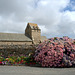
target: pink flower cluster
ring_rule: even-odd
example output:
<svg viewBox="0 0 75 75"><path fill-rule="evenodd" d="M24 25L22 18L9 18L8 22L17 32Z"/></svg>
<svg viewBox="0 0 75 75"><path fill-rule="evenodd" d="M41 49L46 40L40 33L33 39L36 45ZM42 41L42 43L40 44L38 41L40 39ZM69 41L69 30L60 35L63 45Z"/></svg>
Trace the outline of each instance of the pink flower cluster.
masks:
<svg viewBox="0 0 75 75"><path fill-rule="evenodd" d="M40 64L44 67L60 67L71 66L75 66L75 40L71 39L67 37L60 38L56 37L55 38L51 38L47 40L46 39L43 43L39 44L37 48L36 47L35 56L35 61L39 62L39 64Z"/></svg>

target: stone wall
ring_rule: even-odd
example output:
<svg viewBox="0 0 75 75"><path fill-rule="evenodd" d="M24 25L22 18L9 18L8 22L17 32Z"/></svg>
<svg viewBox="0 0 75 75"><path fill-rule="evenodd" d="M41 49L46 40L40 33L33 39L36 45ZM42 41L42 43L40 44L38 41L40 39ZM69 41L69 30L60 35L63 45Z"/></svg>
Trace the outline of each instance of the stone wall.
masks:
<svg viewBox="0 0 75 75"><path fill-rule="evenodd" d="M41 31L39 30L32 30L32 39L34 44L39 44L41 40Z"/></svg>
<svg viewBox="0 0 75 75"><path fill-rule="evenodd" d="M19 55L23 54L24 55L28 55L28 54L33 52L34 53L36 49L36 46L32 45L15 45L11 44L13 45L0 45L0 55L4 56L5 57L12 55L12 54L16 55L20 56Z"/></svg>
<svg viewBox="0 0 75 75"><path fill-rule="evenodd" d="M16 45L26 45L24 44L29 45L33 44L32 43L32 40L30 43L29 41L25 42L11 42L13 41L5 42L7 41L1 42L0 40L0 45L13 45L11 44Z"/></svg>
<svg viewBox="0 0 75 75"><path fill-rule="evenodd" d="M32 39L32 35L31 32L32 30L28 24L27 27L25 30L25 35L31 39Z"/></svg>

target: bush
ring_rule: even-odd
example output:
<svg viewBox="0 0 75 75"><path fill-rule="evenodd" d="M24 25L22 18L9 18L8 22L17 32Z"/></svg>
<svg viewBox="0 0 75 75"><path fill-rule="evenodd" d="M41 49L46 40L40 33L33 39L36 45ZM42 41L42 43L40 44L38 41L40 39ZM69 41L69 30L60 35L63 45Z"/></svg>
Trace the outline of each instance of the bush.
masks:
<svg viewBox="0 0 75 75"><path fill-rule="evenodd" d="M39 63L40 64L42 65L40 66L47 67L66 67L75 66L75 40L71 39L67 37L60 38L56 37L52 38L51 38L38 45L38 47L36 49L34 57L35 57L35 61Z"/></svg>

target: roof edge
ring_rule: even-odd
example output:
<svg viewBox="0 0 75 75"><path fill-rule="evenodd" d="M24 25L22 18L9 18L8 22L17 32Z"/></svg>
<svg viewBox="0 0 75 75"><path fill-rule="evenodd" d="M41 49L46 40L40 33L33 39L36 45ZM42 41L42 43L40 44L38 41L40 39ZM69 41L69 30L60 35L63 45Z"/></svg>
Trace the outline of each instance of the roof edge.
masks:
<svg viewBox="0 0 75 75"><path fill-rule="evenodd" d="M9 41L7 40L0 40L0 42L32 42L32 40L30 41L16 41L12 40L14 41L10 40Z"/></svg>

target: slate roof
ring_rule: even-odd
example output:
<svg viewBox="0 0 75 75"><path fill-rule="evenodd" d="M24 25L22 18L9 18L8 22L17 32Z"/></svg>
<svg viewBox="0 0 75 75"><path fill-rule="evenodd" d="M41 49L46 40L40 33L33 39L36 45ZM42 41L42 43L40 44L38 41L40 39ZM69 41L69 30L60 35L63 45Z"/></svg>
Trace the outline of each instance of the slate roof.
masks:
<svg viewBox="0 0 75 75"><path fill-rule="evenodd" d="M14 41L12 42L16 41L20 41L18 42L23 41L25 42L26 41L33 41L31 39L26 36L25 35L25 34L12 33L0 33L0 41Z"/></svg>
<svg viewBox="0 0 75 75"><path fill-rule="evenodd" d="M40 30L40 29L37 24L33 23L28 23L28 25L32 28L30 29Z"/></svg>

